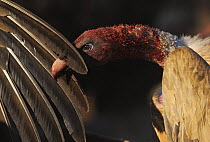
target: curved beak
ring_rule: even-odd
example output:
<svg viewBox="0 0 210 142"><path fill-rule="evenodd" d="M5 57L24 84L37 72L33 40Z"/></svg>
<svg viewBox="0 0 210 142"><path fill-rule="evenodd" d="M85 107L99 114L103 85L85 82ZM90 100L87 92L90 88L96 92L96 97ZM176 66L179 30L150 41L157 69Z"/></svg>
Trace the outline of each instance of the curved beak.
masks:
<svg viewBox="0 0 210 142"><path fill-rule="evenodd" d="M55 78L56 79L64 74L65 72L70 70L70 69L67 65L65 60L62 60L58 58L58 59L55 60L52 66L52 70L51 73L54 79Z"/></svg>

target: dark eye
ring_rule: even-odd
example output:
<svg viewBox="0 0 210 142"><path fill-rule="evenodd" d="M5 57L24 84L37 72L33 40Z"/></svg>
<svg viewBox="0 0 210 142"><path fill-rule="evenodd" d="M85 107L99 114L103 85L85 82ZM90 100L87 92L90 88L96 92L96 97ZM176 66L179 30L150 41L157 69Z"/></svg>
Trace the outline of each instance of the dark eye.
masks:
<svg viewBox="0 0 210 142"><path fill-rule="evenodd" d="M89 43L85 43L87 44L83 45L82 49L86 51L92 50L93 48L93 44Z"/></svg>

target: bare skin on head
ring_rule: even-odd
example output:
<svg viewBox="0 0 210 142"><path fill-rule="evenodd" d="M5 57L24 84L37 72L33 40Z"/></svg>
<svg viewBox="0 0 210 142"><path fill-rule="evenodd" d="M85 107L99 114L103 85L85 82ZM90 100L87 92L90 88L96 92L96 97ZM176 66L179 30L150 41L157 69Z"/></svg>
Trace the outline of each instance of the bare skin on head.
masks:
<svg viewBox="0 0 210 142"><path fill-rule="evenodd" d="M93 30L86 31L77 38L74 42L77 48L81 48L85 53L102 63L105 63L111 60L116 59L132 58L139 59L143 59L156 62L162 66L161 64L163 61L166 55L166 53L162 47L162 46L159 35L160 31L159 30L154 28L150 28L149 26L137 25L121 25L117 26L109 27L104 27ZM91 45L92 48L86 48L87 45Z"/></svg>
<svg viewBox="0 0 210 142"><path fill-rule="evenodd" d="M104 27L93 30L86 31L79 36L74 42L76 47L80 49L89 56L98 61L98 64L104 64L112 60L117 59L124 59L128 58L137 59L143 59L154 62L158 63L159 65L163 67L165 58L169 52L163 48L162 43L160 37L160 30L153 28L148 27L150 26L138 25L120 25L118 26L108 27ZM52 74L56 79L56 75L65 68L65 61L61 62L60 60L56 60L52 67L53 69Z"/></svg>

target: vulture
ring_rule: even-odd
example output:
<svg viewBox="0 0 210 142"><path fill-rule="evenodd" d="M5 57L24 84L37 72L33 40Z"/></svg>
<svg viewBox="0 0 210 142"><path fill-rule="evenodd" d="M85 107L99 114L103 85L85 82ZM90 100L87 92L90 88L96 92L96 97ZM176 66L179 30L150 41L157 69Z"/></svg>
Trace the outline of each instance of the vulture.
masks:
<svg viewBox="0 0 210 142"><path fill-rule="evenodd" d="M193 37L189 36L183 36L179 37L160 30L156 28L152 28L146 25L133 25L121 24L121 25L109 27L101 27L97 29L89 30L83 33L74 41L74 45L79 49L89 68L101 65L113 60L122 59L142 59L157 63L160 66L164 69L162 85L162 89L158 89L153 95L151 109L153 126L161 142L188 142L199 141L203 142L210 141L210 138L208 134L210 130L210 121L208 113L210 108L209 102L210 88L210 73L209 69L210 57L210 38L202 38L199 34ZM53 64L52 69L52 73L55 78L57 78L60 72L67 72L72 67L68 67L67 60L58 58Z"/></svg>
<svg viewBox="0 0 210 142"><path fill-rule="evenodd" d="M86 31L77 38L74 43L77 49L63 36L56 30L37 16L13 2L9 0L0 0L0 91L0 119L6 127L6 134L9 135L7 141L52 141L101 142L124 141L122 140L115 140L86 133L83 121L83 114L88 113L89 105L87 98L80 87L75 76L76 73L82 74L86 74L88 70L87 67L92 67L104 64L112 60L121 59L144 59L156 63L164 68L162 85L162 89L157 90L152 98L152 108L153 126L161 142L168 141L174 142L181 141L197 142L210 141L208 135L210 122L208 114L209 111L208 98L210 87L209 67L210 59L210 38L206 38L202 39L199 35L194 37L186 36L179 37L149 26L139 25L121 25L110 27L104 27L93 30Z"/></svg>
<svg viewBox="0 0 210 142"><path fill-rule="evenodd" d="M80 87L74 74L86 74L88 70L86 65L83 59L75 47L62 35L55 29L40 18L19 5L9 0L1 0L0 3L0 114L1 134L7 134L2 137L7 136L5 139L1 138L1 141L21 141L46 142L46 141L59 142L64 141L87 142L85 141L94 142L102 141L101 142L121 142L124 140L115 140L97 135L93 134L86 134L82 116L85 113L89 112L89 104L87 98ZM58 58L65 60L65 64L69 66L72 69L67 74L55 80L51 74L51 69L53 62Z"/></svg>

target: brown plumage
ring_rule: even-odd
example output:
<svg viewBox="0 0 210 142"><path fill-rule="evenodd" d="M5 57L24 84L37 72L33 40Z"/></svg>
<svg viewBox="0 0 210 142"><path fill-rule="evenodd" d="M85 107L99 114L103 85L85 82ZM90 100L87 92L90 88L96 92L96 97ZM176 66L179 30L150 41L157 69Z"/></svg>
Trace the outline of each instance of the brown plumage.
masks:
<svg viewBox="0 0 210 142"><path fill-rule="evenodd" d="M209 117L210 103L209 99L210 97L210 65L199 55L189 48L185 47L180 47L170 54L166 61L163 75L162 86L164 98L164 120L165 124L166 132L170 141L173 142L179 141L180 142L205 142L210 141L210 137L209 133L210 129L210 121Z"/></svg>

